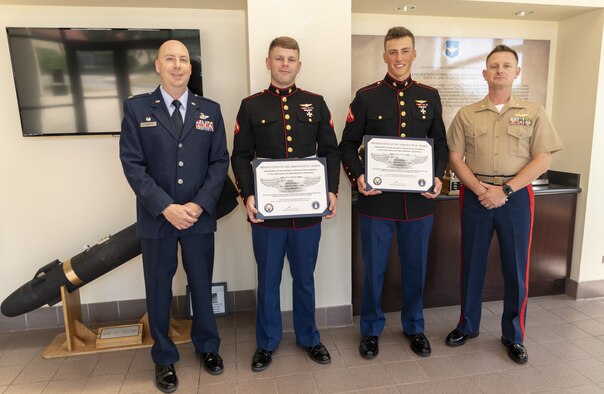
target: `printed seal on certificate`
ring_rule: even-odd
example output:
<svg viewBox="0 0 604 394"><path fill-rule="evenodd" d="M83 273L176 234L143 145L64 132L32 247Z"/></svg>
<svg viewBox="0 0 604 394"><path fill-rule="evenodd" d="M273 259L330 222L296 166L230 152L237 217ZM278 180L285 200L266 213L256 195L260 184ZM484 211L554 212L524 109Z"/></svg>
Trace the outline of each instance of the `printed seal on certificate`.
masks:
<svg viewBox="0 0 604 394"><path fill-rule="evenodd" d="M365 135L364 139L365 153L365 181L368 190L375 189L386 191L423 193L432 190L434 183L434 155L433 140L429 138L405 138Z"/></svg>
<svg viewBox="0 0 604 394"><path fill-rule="evenodd" d="M330 213L328 196L326 158L301 158L299 159L255 159L253 163L255 188L256 193L255 197L257 213L256 217L260 219L268 219L325 216Z"/></svg>

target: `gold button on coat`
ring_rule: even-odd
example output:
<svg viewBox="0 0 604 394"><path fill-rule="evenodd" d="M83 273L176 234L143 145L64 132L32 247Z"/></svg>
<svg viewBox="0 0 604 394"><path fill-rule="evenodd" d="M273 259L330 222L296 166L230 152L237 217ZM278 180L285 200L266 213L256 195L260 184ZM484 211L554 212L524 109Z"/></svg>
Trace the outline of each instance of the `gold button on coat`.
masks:
<svg viewBox="0 0 604 394"><path fill-rule="evenodd" d="M399 92L399 96L402 97L404 96L404 94L401 90L401 92Z"/></svg>
<svg viewBox="0 0 604 394"><path fill-rule="evenodd" d="M284 110L288 110L289 109L288 105L284 105L283 109L284 107Z"/></svg>
<svg viewBox="0 0 604 394"><path fill-rule="evenodd" d="M287 97L283 97L282 100L283 102L287 102Z"/></svg>
<svg viewBox="0 0 604 394"><path fill-rule="evenodd" d="M401 127L404 128L406 127L406 123L404 121L402 124L401 122Z"/></svg>
<svg viewBox="0 0 604 394"><path fill-rule="evenodd" d="M289 130L287 131L291 130L291 125L286 125L286 130Z"/></svg>
<svg viewBox="0 0 604 394"><path fill-rule="evenodd" d="M288 150L289 153L292 153L293 152L293 148L291 147L289 147Z"/></svg>
<svg viewBox="0 0 604 394"><path fill-rule="evenodd" d="M288 114L286 114L285 117L285 119L290 119L290 115Z"/></svg>
<svg viewBox="0 0 604 394"><path fill-rule="evenodd" d="M293 140L291 136L288 136L287 139L288 142L291 142Z"/></svg>

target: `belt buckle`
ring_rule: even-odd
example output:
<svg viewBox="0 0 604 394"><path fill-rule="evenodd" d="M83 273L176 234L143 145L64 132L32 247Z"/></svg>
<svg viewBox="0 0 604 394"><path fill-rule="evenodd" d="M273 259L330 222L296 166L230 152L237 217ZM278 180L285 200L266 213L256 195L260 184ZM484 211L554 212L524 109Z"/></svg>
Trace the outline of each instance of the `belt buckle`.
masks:
<svg viewBox="0 0 604 394"><path fill-rule="evenodd" d="M500 186L504 184L505 182L505 178L503 177L493 177L493 184L496 185Z"/></svg>

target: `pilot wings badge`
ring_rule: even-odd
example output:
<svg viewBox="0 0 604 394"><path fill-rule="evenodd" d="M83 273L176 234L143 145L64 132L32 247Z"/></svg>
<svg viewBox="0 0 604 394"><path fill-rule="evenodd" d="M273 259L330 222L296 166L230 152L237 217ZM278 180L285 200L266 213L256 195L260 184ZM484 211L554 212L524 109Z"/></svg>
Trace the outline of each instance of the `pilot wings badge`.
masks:
<svg viewBox="0 0 604 394"><path fill-rule="evenodd" d="M377 161L384 163L390 168L402 169L411 167L413 165L421 164L426 162L428 158L426 156L412 157L414 156L401 157L394 154L384 153L371 153L372 158Z"/></svg>
<svg viewBox="0 0 604 394"><path fill-rule="evenodd" d="M309 103L304 103L306 104L300 104L300 109L306 112L307 116L310 118L314 117L313 116L313 104Z"/></svg>
<svg viewBox="0 0 604 394"><path fill-rule="evenodd" d="M314 185L320 182L321 178L319 177L304 177L299 180L294 180L290 178L282 177L275 177L271 178L261 178L260 180L264 186L273 188L285 193L292 193L304 191L307 187Z"/></svg>

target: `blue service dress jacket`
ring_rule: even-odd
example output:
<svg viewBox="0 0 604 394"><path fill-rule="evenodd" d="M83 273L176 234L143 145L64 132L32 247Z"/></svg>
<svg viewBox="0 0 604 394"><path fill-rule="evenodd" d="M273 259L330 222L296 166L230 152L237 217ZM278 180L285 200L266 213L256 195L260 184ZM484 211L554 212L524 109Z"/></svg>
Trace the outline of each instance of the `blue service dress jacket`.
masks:
<svg viewBox="0 0 604 394"><path fill-rule="evenodd" d="M122 124L120 142L120 157L125 175L136 196L137 202L137 233L140 237L154 239L171 236L197 235L216 231L216 206L224 184L229 162L223 118L219 104L208 99L189 92L188 100L182 133L178 133L173 126L159 87L153 92L134 96L124 101L124 118ZM186 230L177 230L162 215L163 210L172 203L182 204L193 202L201 206L204 211L196 223Z"/></svg>

